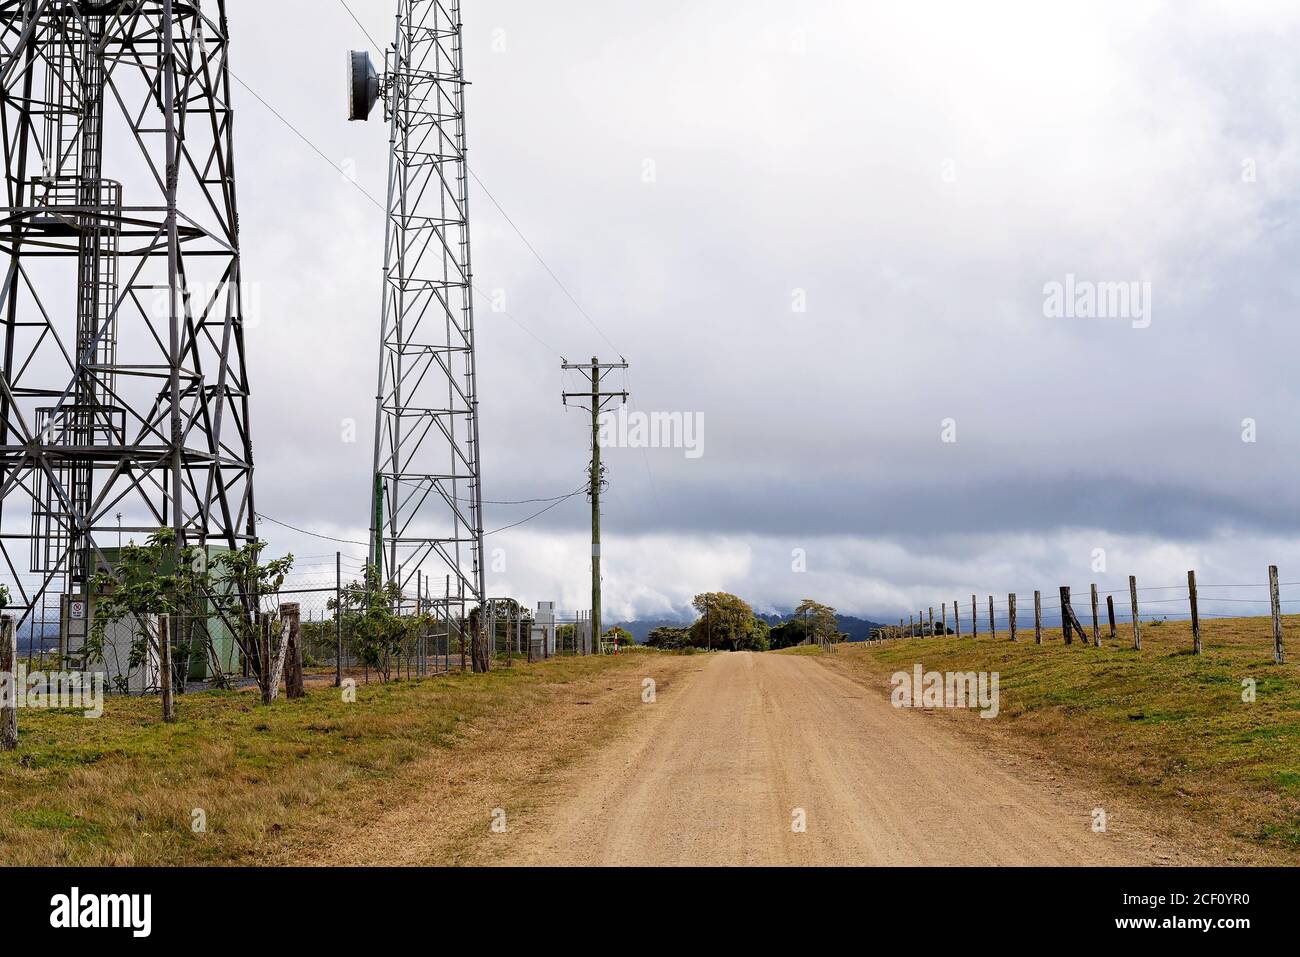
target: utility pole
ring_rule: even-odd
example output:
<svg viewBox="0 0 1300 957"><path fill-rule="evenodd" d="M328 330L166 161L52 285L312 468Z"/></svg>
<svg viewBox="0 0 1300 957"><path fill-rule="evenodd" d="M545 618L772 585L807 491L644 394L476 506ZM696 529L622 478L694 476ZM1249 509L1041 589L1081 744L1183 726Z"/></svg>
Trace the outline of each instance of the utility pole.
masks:
<svg viewBox="0 0 1300 957"><path fill-rule="evenodd" d="M627 401L628 392L608 392L603 390L603 379L611 371L628 369L626 360L615 363L602 363L593 355L590 364L573 364L564 359L562 366L563 371L580 370L588 372L590 379L590 392L562 392L563 403L567 407L571 398L578 407L587 409L591 415L591 453L589 487L592 509L592 535L591 558L592 580L592 603L591 614L593 650L599 652L601 635L600 494L602 475L599 436L599 415L618 401Z"/></svg>

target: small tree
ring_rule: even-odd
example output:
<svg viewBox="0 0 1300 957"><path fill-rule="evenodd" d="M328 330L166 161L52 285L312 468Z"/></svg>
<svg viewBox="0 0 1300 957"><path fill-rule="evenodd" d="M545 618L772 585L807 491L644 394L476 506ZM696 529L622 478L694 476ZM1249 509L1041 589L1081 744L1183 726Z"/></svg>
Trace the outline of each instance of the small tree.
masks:
<svg viewBox="0 0 1300 957"><path fill-rule="evenodd" d="M625 647L635 644L634 636L627 630L617 626L613 626L606 631L604 635L606 639L616 642L619 647Z"/></svg>
<svg viewBox="0 0 1300 957"><path fill-rule="evenodd" d="M815 642L822 646L841 641L845 636L838 631L835 609L811 599L804 599L795 610L795 616L806 623L806 637L809 642Z"/></svg>
<svg viewBox="0 0 1300 957"><path fill-rule="evenodd" d="M161 529L139 546L132 542L121 549L115 570L94 575L90 583L97 593L96 608L86 650L89 661L104 662L106 628L110 622L130 622L133 632L125 670L119 661L113 684L122 693L129 689L131 675L148 661L152 651L167 659L159 642L158 615L170 616L169 651L185 633L195 634L212 661L215 682L225 683L224 665L218 658L206 625L213 614L224 622L261 681L265 668L257 652L257 607L260 594L278 589L293 563L292 555L261 566L259 559L265 543L253 542L240 549L215 556L209 568L206 550L193 544L177 548L175 530ZM188 670L188 654L173 663L170 676L173 684L180 684Z"/></svg>
<svg viewBox="0 0 1300 957"><path fill-rule="evenodd" d="M690 629L683 627L659 626L649 632L646 643L648 647L672 650L680 649L690 643Z"/></svg>
<svg viewBox="0 0 1300 957"><path fill-rule="evenodd" d="M260 559L266 543L255 540L236 550L220 553L212 559L209 586L209 597L219 617L231 633L264 693L271 675L272 663L263 659L260 649L260 604L262 596L278 592L294 561L292 554L263 564ZM218 666L213 670L224 681L222 669Z"/></svg>
<svg viewBox="0 0 1300 957"><path fill-rule="evenodd" d="M715 592L696 595L692 603L701 616L691 627L691 644L695 646L732 650L747 650L762 651L767 649L768 631L766 623L756 617L748 603L731 593Z"/></svg>
<svg viewBox="0 0 1300 957"><path fill-rule="evenodd" d="M513 653L517 636L526 639L519 624L523 618L525 610L521 602L513 598L491 599L487 603L492 634L488 637L490 654L494 654L499 644L504 649L508 657Z"/></svg>
<svg viewBox="0 0 1300 957"><path fill-rule="evenodd" d="M143 546L132 543L121 549L116 569L112 572L99 572L91 578L91 585L98 594L95 614L85 650L89 662L104 662L107 623L129 623L132 629L126 669L119 658L113 680L116 690L124 693L129 690L131 676L157 653L161 668L169 669L160 676L165 689L180 681L184 672L176 667L169 652L178 629L175 623L195 613L205 593L205 569L200 550L193 546L178 547L174 530L161 529L150 537ZM160 644L157 618L166 614L173 622L166 651ZM164 717L170 720L169 701L164 697Z"/></svg>
<svg viewBox="0 0 1300 957"><path fill-rule="evenodd" d="M383 584L378 570L373 565L366 565L362 581L349 583L341 592L341 609L338 600L331 598L326 606L342 615L345 625L353 636L357 657L364 664L376 669L385 683L390 679L394 660L401 654L403 642L418 635L433 624L432 616L424 614L401 616L394 612L401 599L400 589L395 583Z"/></svg>

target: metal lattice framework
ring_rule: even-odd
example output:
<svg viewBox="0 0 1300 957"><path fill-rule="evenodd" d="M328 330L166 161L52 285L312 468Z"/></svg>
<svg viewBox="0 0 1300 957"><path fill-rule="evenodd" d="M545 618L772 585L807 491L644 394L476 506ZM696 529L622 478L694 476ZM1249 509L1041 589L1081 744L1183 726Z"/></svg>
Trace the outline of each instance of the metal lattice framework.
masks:
<svg viewBox="0 0 1300 957"><path fill-rule="evenodd" d="M8 259L0 301L4 354L0 393L0 554L0 579L14 583L14 602L31 608L50 590L80 591L93 573L112 564L104 554L125 535L170 528L189 545L237 547L255 536L233 139L228 28L224 0L10 0L0 3L0 121L5 163L6 204L0 223L0 253Z"/></svg>
<svg viewBox="0 0 1300 957"><path fill-rule="evenodd" d="M422 568L434 596L464 609L483 600L481 497L472 284L465 138L460 3L435 0L399 0L396 43L388 52L385 85L392 144L388 190L385 266L375 450L371 556L385 579L406 585Z"/></svg>

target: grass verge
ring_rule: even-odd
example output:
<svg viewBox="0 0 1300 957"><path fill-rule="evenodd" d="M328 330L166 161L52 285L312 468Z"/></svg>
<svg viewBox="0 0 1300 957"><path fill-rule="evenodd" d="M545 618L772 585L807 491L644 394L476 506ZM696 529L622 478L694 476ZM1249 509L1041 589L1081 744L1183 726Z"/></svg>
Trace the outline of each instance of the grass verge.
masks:
<svg viewBox="0 0 1300 957"><path fill-rule="evenodd" d="M433 762L452 768L474 751L490 777L496 739L514 727L527 727L572 750L576 745L557 724L569 710L594 704L599 696L628 698L657 656L640 654L613 657L565 658L530 666L518 664L483 675L455 674L421 681L360 685L351 704L333 687L309 689L306 699L261 707L247 691L196 693L178 698L178 722L161 724L157 698L110 698L103 718L88 721L78 713L20 711L20 749L0 756L0 865L134 865L294 863L312 856L299 838L309 833L321 844L364 831L372 810L411 786L410 769ZM454 818L462 811L445 801L443 823L462 834L471 824ZM196 811L206 816L206 830L195 831Z"/></svg>

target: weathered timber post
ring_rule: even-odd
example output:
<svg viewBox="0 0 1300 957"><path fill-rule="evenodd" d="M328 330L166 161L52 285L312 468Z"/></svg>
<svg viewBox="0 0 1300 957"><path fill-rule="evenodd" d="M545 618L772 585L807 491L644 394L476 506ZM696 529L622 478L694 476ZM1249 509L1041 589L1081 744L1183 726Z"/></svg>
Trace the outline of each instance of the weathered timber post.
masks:
<svg viewBox="0 0 1300 957"><path fill-rule="evenodd" d="M473 608L470 613L470 630L472 666L475 673L485 673L490 671L492 654L483 623L485 618L480 608Z"/></svg>
<svg viewBox="0 0 1300 957"><path fill-rule="evenodd" d="M1100 647L1101 643L1099 621L1099 595L1096 583L1092 583L1090 589L1091 601L1092 623L1093 643L1094 647Z"/></svg>
<svg viewBox="0 0 1300 957"><path fill-rule="evenodd" d="M1077 635L1080 641L1081 647L1087 647L1088 643L1087 636L1084 628L1073 608L1070 596L1070 590L1067 585L1066 592L1066 611L1073 634Z"/></svg>
<svg viewBox="0 0 1300 957"><path fill-rule="evenodd" d="M971 596L972 622L972 638L978 638L978 620L977 597L974 595Z"/></svg>
<svg viewBox="0 0 1300 957"><path fill-rule="evenodd" d="M1060 593L1061 615L1063 636L1065 645L1069 645L1073 643L1073 639L1070 618L1070 586L1060 586Z"/></svg>
<svg viewBox="0 0 1300 957"><path fill-rule="evenodd" d="M280 642L275 654L269 678L268 687L264 697L264 703L269 704L277 698L279 693L279 686L285 672L287 654L289 647L289 624L287 620L281 618L280 629ZM269 645L269 637L272 630L272 616L269 612L265 618Z"/></svg>
<svg viewBox="0 0 1300 957"><path fill-rule="evenodd" d="M1107 609L1109 628L1109 640L1113 642L1117 640L1116 618L1113 595L1107 595Z"/></svg>
<svg viewBox="0 0 1300 957"><path fill-rule="evenodd" d="M286 675L286 698L297 699L305 696L302 650L301 646L300 607L298 603L281 603L280 610L282 628L287 634L288 647L286 655L287 664Z"/></svg>
<svg viewBox="0 0 1300 957"><path fill-rule="evenodd" d="M1193 644L1193 652L1197 655L1201 654L1202 647L1198 609L1196 582L1194 569L1188 571L1188 589L1191 617Z"/></svg>
<svg viewBox="0 0 1300 957"><path fill-rule="evenodd" d="M8 686L6 693L0 695L0 751L14 751L18 745L17 696L19 692L17 670L16 623L12 616L0 616L0 682L5 682Z"/></svg>
<svg viewBox="0 0 1300 957"><path fill-rule="evenodd" d="M1134 650L1141 650L1141 641L1139 607L1138 603L1136 581L1135 576L1130 576L1129 579L1131 606L1132 626L1134 646Z"/></svg>
<svg viewBox="0 0 1300 957"><path fill-rule="evenodd" d="M1268 570L1271 607L1275 663L1280 664L1284 663L1283 639L1278 571L1277 566L1269 566Z"/></svg>
<svg viewBox="0 0 1300 957"><path fill-rule="evenodd" d="M171 648L170 615L160 613L157 617L157 625L159 656L159 668L163 721L170 722L175 720L175 708L173 682L173 670Z"/></svg>
<svg viewBox="0 0 1300 957"><path fill-rule="evenodd" d="M273 697L269 689L274 664L271 653L272 617L269 612L261 612L258 621L258 636L257 641L261 667L260 671L259 680L263 704L269 704Z"/></svg>
<svg viewBox="0 0 1300 957"><path fill-rule="evenodd" d="M961 637L960 626L960 609L958 601L954 601L953 605L954 613L954 627L955 635L958 639Z"/></svg>
<svg viewBox="0 0 1300 957"><path fill-rule="evenodd" d="M946 602L941 604L941 634L946 637L948 632L946 608L948 607Z"/></svg>
<svg viewBox="0 0 1300 957"><path fill-rule="evenodd" d="M1008 595L1009 623L1010 641L1017 642L1016 613L1016 596L1013 592Z"/></svg>
<svg viewBox="0 0 1300 957"><path fill-rule="evenodd" d="M915 637L915 633L914 616L909 614L908 633L908 637ZM805 635L805 641L806 639L806 633Z"/></svg>
<svg viewBox="0 0 1300 957"><path fill-rule="evenodd" d="M988 598L988 613L990 637L996 640L996 632L993 597L991 594Z"/></svg>
<svg viewBox="0 0 1300 957"><path fill-rule="evenodd" d="M931 605L928 610L929 624L929 631L930 637L934 637L934 619L933 608Z"/></svg>
<svg viewBox="0 0 1300 957"><path fill-rule="evenodd" d="M1034 626L1035 636L1035 643L1041 645L1042 643L1041 601L1041 592L1035 589L1034 596L1034 612L1035 622Z"/></svg>

